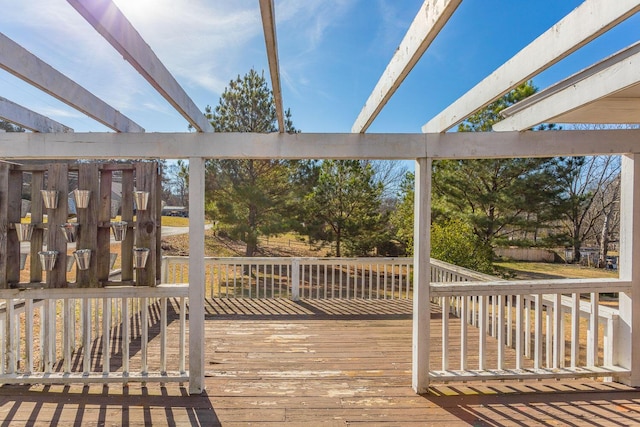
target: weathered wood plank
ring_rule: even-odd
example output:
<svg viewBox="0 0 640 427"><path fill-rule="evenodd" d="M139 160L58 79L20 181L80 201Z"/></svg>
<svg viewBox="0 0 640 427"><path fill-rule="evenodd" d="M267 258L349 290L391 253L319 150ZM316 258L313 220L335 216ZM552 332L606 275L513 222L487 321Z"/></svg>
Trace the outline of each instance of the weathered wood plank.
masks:
<svg viewBox="0 0 640 427"><path fill-rule="evenodd" d="M155 283L156 285L160 283L160 279L162 275L162 238L161 240L162 220L162 168L159 163L155 162L155 187L154 194L155 196L153 200L154 204L155 232L155 254L154 258L155 264Z"/></svg>
<svg viewBox="0 0 640 427"><path fill-rule="evenodd" d="M100 282L109 280L109 267L110 241L111 231L108 226L104 226L97 229L97 251L96 255L97 261L97 277ZM111 200L113 172L109 170L100 171L98 218L98 223L109 223L111 220Z"/></svg>
<svg viewBox="0 0 640 427"><path fill-rule="evenodd" d="M122 182L121 219L129 224L133 224L134 217L133 213L134 207L133 199L134 181L134 177L133 170L126 170L122 172ZM122 281L133 281L133 263L132 252L134 245L134 229L130 228L121 244L121 253L119 254L121 262L121 277Z"/></svg>
<svg viewBox="0 0 640 427"><path fill-rule="evenodd" d="M79 168L78 189L90 191L88 208L76 208L78 221L81 224L77 244L77 249L88 249L92 250L89 269L85 270L77 270L77 283L82 287L98 287L99 283L97 274L98 264L98 211L100 203L100 190L98 165L94 163L82 163Z"/></svg>
<svg viewBox="0 0 640 427"><path fill-rule="evenodd" d="M156 224L157 210L157 198L160 195L156 193L157 163L153 162L141 162L136 165L136 190L149 192L149 199L146 208L136 207L136 215L135 238L137 248L148 248L149 252L145 267L136 269L136 283L140 286L156 286L156 281L155 274L157 261L156 237L159 224Z"/></svg>
<svg viewBox="0 0 640 427"><path fill-rule="evenodd" d="M41 251L43 246L45 229L42 228L43 218L43 210L44 208L40 190L44 188L44 171L34 171L31 177L31 223L36 226L33 231L30 248L30 283L38 283L42 282L43 273L41 264L38 258L38 251Z"/></svg>
<svg viewBox="0 0 640 427"><path fill-rule="evenodd" d="M22 177L22 172L11 169L9 173L9 181L7 207L8 208L7 217L8 224L20 223L21 219ZM10 286L15 285L20 281L20 244L16 231L9 231L7 238L7 280Z"/></svg>
<svg viewBox="0 0 640 427"><path fill-rule="evenodd" d="M9 186L10 164L2 162L0 162L0 288L5 289L9 287L7 274L8 256L8 224Z"/></svg>
<svg viewBox="0 0 640 427"><path fill-rule="evenodd" d="M52 271L47 272L47 287L68 287L66 274L67 258L67 243L63 234L60 230L60 225L66 223L68 218L68 165L60 163L53 163L48 167L47 186L47 190L58 191L58 201L56 209L47 209L47 213L48 219L47 224L48 230L47 251L58 251L57 259Z"/></svg>

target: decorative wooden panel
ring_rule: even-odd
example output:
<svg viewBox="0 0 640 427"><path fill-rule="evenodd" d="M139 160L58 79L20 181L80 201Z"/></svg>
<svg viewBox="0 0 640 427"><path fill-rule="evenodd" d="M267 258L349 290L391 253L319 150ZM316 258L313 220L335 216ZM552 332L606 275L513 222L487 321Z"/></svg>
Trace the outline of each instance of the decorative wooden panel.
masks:
<svg viewBox="0 0 640 427"><path fill-rule="evenodd" d="M0 162L0 288L46 286L51 288L62 287L94 287L123 284L145 286L155 286L160 278L161 238L161 182L158 162L149 162L134 164L115 163L111 164L86 163L76 164L54 163L46 165L19 165ZM67 253L70 246L59 226L69 222L68 198L71 190L76 188L68 184L77 172L78 189L91 191L87 208L76 207L78 228L75 244L76 249L91 249L91 259L87 270L80 270L76 267L76 283L69 283L67 276ZM31 222L34 228L30 244L30 274L29 283L20 283L20 245L14 224L21 221L22 189L25 175L31 177ZM111 243L112 202L112 189L115 176L121 176L122 182L121 220L128 223L127 233L121 242L121 250L118 254L121 266L121 281L112 281L110 277ZM44 249L58 252L58 257L51 271L43 272L38 253ZM148 209L134 211L133 189L149 192ZM149 255L145 268L134 268L133 247L149 248ZM58 191L58 203L56 208L44 208L41 189Z"/></svg>

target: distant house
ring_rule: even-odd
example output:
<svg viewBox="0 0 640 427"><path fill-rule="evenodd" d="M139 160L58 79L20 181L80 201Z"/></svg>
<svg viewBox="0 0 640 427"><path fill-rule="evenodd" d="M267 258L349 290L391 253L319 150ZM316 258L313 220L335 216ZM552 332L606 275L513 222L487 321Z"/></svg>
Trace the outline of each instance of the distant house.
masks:
<svg viewBox="0 0 640 427"><path fill-rule="evenodd" d="M185 217L185 218L189 216L187 207L182 206L164 206L162 209L162 216L168 216Z"/></svg>

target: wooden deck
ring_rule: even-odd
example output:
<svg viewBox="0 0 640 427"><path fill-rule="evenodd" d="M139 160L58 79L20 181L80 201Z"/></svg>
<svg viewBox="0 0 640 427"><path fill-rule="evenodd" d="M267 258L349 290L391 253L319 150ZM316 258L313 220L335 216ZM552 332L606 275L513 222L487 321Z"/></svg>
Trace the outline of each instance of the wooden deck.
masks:
<svg viewBox="0 0 640 427"><path fill-rule="evenodd" d="M297 426L383 425L387 426L450 425L497 426L520 425L617 426L640 425L640 391L617 384L588 380L504 382L434 385L429 395L418 396L411 389L411 301L346 301L230 300L207 300L206 343L206 394L188 397L187 388L174 383L162 388L159 384L120 386L0 386L0 426L31 425L163 425L242 426L246 425ZM436 364L441 350L436 342L431 353Z"/></svg>

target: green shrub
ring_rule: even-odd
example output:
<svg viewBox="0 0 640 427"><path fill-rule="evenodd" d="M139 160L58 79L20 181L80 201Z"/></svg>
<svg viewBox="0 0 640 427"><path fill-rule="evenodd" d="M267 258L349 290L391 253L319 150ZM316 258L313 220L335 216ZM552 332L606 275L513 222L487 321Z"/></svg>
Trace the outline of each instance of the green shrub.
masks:
<svg viewBox="0 0 640 427"><path fill-rule="evenodd" d="M493 264L492 266L493 252L491 247L481 241L473 232L472 227L468 224L456 219L452 219L440 224L433 224L431 228L431 256L436 259L487 274L493 273Z"/></svg>

